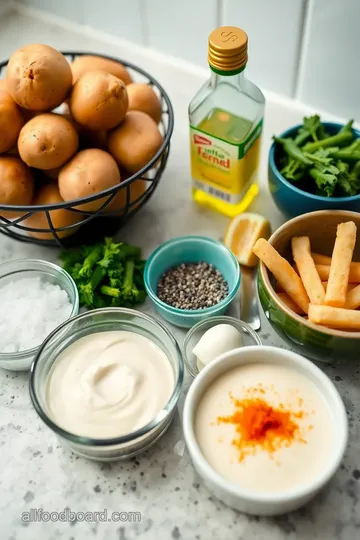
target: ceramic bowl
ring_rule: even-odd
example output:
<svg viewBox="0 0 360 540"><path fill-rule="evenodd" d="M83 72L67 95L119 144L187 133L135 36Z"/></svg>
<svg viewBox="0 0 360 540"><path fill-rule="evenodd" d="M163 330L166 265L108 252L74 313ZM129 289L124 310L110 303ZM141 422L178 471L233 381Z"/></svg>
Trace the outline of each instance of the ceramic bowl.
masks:
<svg viewBox="0 0 360 540"><path fill-rule="evenodd" d="M163 318L176 326L189 328L202 320L215 316L223 315L239 289L241 276L239 264L234 256L223 244L210 238L201 236L187 236L175 238L164 243L155 250L147 261L144 272L145 288L156 309ZM185 310L172 307L160 300L157 295L157 285L161 276L169 269L184 263L194 263L202 261L211 264L219 270L228 284L228 296L217 304L211 307L199 310Z"/></svg>
<svg viewBox="0 0 360 540"><path fill-rule="evenodd" d="M315 324L294 313L280 300L274 288L274 282L271 274L264 264L260 262L258 274L258 293L260 302L266 316L275 330L291 348L307 357L317 360L334 363L348 359L359 360L360 332L349 332L327 328ZM312 251L331 256L336 234L337 225L342 222L353 220L360 231L360 214L341 210L330 210L314 212L300 216L289 221L282 226L270 237L269 241L280 254L290 260L290 244L292 236L310 236ZM358 235L354 253L354 260L360 260L360 235Z"/></svg>
<svg viewBox="0 0 360 540"><path fill-rule="evenodd" d="M183 428L186 444L195 468L208 490L223 503L233 508L249 514L260 515L274 515L283 514L294 510L305 504L323 488L335 473L341 462L347 445L348 429L347 417L344 405L334 385L324 373L311 362L295 353L274 347L265 346L235 349L223 355L205 368L194 380L186 397L183 415ZM327 405L334 428L333 443L329 448L329 457L328 462L322 471L310 482L296 488L283 492L276 491L272 492L263 492L243 488L220 475L206 460L197 441L194 426L195 417L199 401L211 383L222 374L231 369L248 363L269 363L291 367L315 384Z"/></svg>
<svg viewBox="0 0 360 540"><path fill-rule="evenodd" d="M287 218L291 218L306 213L319 210L332 209L341 209L353 211L360 211L360 194L349 197L336 197L332 198L324 197L309 193L300 189L294 184L285 179L279 171L278 166L278 162L280 151L279 144L274 142L271 147L269 152L268 167L268 175L269 189L275 203L279 209ZM337 123L327 122L323 122L326 131L332 135L338 132L342 125ZM290 138L295 135L300 125L290 128L279 136L282 138ZM360 137L360 131L353 128L353 132L356 137Z"/></svg>

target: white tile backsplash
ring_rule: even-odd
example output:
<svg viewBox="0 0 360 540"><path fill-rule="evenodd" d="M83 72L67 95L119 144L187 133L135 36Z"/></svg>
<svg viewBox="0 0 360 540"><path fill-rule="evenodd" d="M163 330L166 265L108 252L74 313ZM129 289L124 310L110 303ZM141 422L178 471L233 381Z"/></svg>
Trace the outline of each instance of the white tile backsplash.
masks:
<svg viewBox="0 0 360 540"><path fill-rule="evenodd" d="M249 58L248 77L265 89L290 98L294 97L316 109L327 110L334 115L354 118L360 121L360 30L360 0L36 0L17 0L17 2L63 17L73 22L89 26L101 31L188 61L196 66L207 67L207 38L212 29L222 24L239 26L249 34ZM0 0L0 5L7 1Z"/></svg>
<svg viewBox="0 0 360 540"><path fill-rule="evenodd" d="M247 32L249 39L249 66L247 70L248 77L261 86L276 93L289 96L293 93L296 77L302 26L305 4L305 0L223 0L223 24L241 27Z"/></svg>
<svg viewBox="0 0 360 540"><path fill-rule="evenodd" d="M217 0L145 0L146 6L148 44L152 47L170 55L176 56L201 66L207 66L207 40L209 34L217 25L218 4Z"/></svg>
<svg viewBox="0 0 360 540"><path fill-rule="evenodd" d="M310 0L308 23L304 41L303 60L299 79L298 96L304 102L347 118L355 118L360 121L360 0Z"/></svg>

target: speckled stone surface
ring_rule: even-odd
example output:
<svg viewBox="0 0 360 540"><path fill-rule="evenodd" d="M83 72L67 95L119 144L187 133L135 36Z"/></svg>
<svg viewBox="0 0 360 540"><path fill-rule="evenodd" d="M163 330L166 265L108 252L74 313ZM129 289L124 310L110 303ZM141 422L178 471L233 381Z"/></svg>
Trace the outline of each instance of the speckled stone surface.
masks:
<svg viewBox="0 0 360 540"><path fill-rule="evenodd" d="M183 444L181 417L184 397L191 380L187 378L174 422L164 437L148 452L126 463L100 464L79 458L63 448L53 434L40 420L31 405L28 390L28 374L0 371L0 516L0 540L84 540L99 539L132 540L136 538L147 540L177 539L192 540L293 540L297 539L328 540L354 540L360 537L360 377L358 365L339 365L335 367L323 365L324 370L336 384L347 407L350 429L349 445L342 466L330 484L311 504L295 513L272 519L249 517L227 508L209 495L194 472L187 452L182 452ZM151 67L146 59L128 50L128 58L154 73L166 87L173 101L177 118L169 164L158 191L144 210L118 234L118 238L142 245L146 256L160 243L174 236L192 233L208 235L221 240L226 222L224 218L194 207L190 200L189 176L187 150L188 140L186 120L186 106L193 92L191 86L195 82L182 80L181 87L168 73L168 69L155 63ZM61 47L102 51L122 57L125 53L102 43L28 17L11 14L0 21L0 55L5 58L15 47L35 40ZM35 522L22 522L22 513L36 508L49 512L62 512L66 507L75 512L107 511L109 518L112 512L141 512L141 522ZM34 257L57 261L57 250L15 242L0 236L0 262L21 258ZM292 112L274 104L268 104L265 138L300 120L301 112ZM281 223L281 218L274 208L267 192L264 188L253 209L270 217L274 228ZM264 343L283 346L264 319L261 334ZM184 331L172 328L179 341L183 339ZM232 305L232 313L237 315L239 301ZM152 307L147 303L143 310L152 314Z"/></svg>

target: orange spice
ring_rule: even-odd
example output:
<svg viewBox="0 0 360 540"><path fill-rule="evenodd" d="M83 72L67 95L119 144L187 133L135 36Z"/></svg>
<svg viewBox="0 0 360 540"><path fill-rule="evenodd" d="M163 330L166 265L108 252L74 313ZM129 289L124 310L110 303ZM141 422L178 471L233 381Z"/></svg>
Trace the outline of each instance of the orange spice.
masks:
<svg viewBox="0 0 360 540"><path fill-rule="evenodd" d="M217 420L220 423L233 424L236 428L237 437L231 442L239 450L239 461L261 449L267 452L271 455L277 450L283 447L288 447L295 441L306 443L301 434L298 420L304 417L304 412L300 410L294 412L285 408L284 404L280 403L278 407L273 407L263 399L259 397L250 397L240 400L234 398L230 393L230 397L235 407L235 411L232 415L226 416L219 416ZM254 394L254 388L250 393Z"/></svg>

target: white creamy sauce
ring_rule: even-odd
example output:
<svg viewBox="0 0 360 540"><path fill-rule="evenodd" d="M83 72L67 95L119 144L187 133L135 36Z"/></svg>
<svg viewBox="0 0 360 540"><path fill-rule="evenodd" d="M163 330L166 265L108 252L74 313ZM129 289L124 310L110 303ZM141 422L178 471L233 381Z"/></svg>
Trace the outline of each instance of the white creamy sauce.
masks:
<svg viewBox="0 0 360 540"><path fill-rule="evenodd" d="M211 383L200 400L195 416L195 435L201 450L206 460L220 475L242 487L256 491L276 492L289 490L309 483L325 469L332 451L334 433L331 421L331 414L325 401L313 382L294 369L277 365L271 365L265 364L250 364L233 368ZM253 455L248 455L239 461L240 452L231 441L239 438L235 425L217 422L218 417L233 415L236 409L229 393L239 400L249 397L249 389L257 387L261 382L264 393L258 396L273 407L277 407L282 403L287 410L303 411L303 417L297 420L301 435L306 442L294 441L287 447L280 448L271 454L260 447Z"/></svg>
<svg viewBox="0 0 360 540"><path fill-rule="evenodd" d="M108 331L85 336L72 344L58 356L50 372L47 390L47 402L52 419L62 428L77 435L95 438L111 438L131 433L145 426L162 410L167 403L174 389L174 376L171 365L164 352L154 343L142 335L125 331Z"/></svg>

